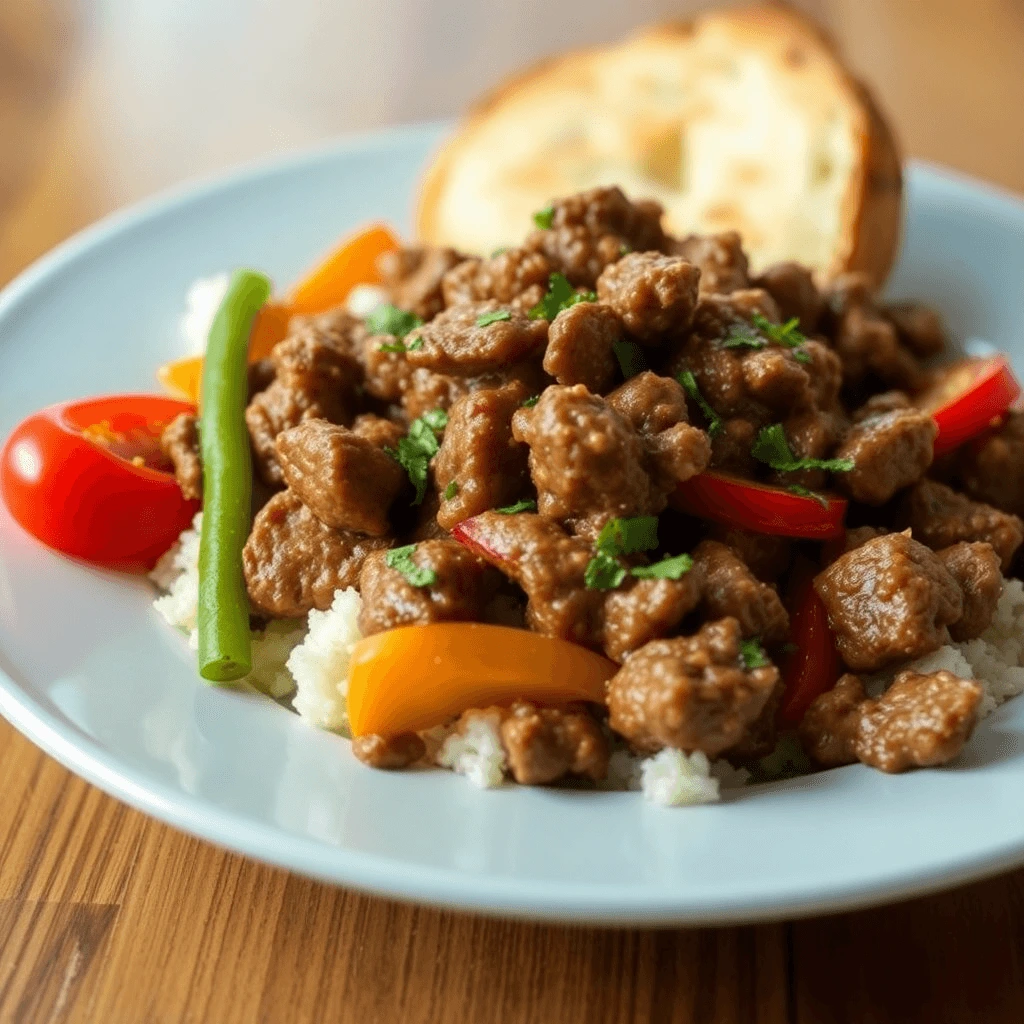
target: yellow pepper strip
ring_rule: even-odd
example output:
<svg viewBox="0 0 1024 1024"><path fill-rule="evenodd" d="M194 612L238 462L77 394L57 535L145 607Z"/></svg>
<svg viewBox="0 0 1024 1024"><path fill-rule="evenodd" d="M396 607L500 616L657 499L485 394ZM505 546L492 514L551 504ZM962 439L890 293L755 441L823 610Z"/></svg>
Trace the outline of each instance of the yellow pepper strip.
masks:
<svg viewBox="0 0 1024 1024"><path fill-rule="evenodd" d="M290 296L282 300L272 300L266 303L257 315L250 338L249 361L253 362L269 355L274 346L287 335L289 323L293 316L321 313L342 304L356 285L380 283L377 261L379 256L400 246L399 240L389 228L382 224L373 224L343 242L295 286ZM193 356L167 363L158 368L157 378L171 393L194 402L198 402L202 375L202 356Z"/></svg>
<svg viewBox="0 0 1024 1024"><path fill-rule="evenodd" d="M576 701L604 702L606 681L619 669L615 663L576 644L515 628L471 623L436 623L427 625L403 627L370 636L356 643L349 666L348 711L352 735L393 735L437 726L471 708L507 705L518 699L550 706Z"/></svg>

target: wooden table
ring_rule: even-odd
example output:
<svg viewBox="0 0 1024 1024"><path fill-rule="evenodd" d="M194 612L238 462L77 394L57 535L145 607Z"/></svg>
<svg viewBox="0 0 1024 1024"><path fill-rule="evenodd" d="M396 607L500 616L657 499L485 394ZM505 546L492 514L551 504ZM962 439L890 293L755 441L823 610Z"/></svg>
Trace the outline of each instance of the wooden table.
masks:
<svg viewBox="0 0 1024 1024"><path fill-rule="evenodd" d="M600 1024L607 1022L905 1022L1024 1022L1024 872L890 908L789 924L686 931L608 931L511 924L385 903L267 868L185 836L124 807L61 769L6 725L0 728L0 1022L215 1022L432 1022ZM0 282L64 235L108 208L175 177L193 147L198 168L323 132L323 126L300 121L285 138L278 132L203 149L169 115L149 133L96 136L112 119L111 91L100 88L109 72L111 27L84 36L70 0L57 18L44 17L42 5L3 0L0 17ZM1018 58L1024 44L1024 6L1014 0L820 0L810 5L842 36L853 59L880 91L911 154L935 158L1024 191L1024 82ZM78 71L52 89L65 54L78 54ZM398 107L387 116L444 112L443 96L432 107ZM107 18L147 9L147 4L108 4ZM650 0L644 10L667 10L669 5ZM326 127L355 126L351 116Z"/></svg>

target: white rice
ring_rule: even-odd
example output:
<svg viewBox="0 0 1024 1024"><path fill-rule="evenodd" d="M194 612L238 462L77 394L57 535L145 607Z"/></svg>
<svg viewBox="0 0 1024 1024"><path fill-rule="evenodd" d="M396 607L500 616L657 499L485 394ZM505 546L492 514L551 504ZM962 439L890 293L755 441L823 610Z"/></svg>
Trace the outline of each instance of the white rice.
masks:
<svg viewBox="0 0 1024 1024"><path fill-rule="evenodd" d="M198 279L190 286L186 295L186 307L179 322L179 332L184 344L185 352L189 355L201 355L205 352L210 329L217 311L228 289L230 277L226 272L209 277Z"/></svg>
<svg viewBox="0 0 1024 1024"><path fill-rule="evenodd" d="M154 609L171 625L188 635L190 647L195 650L198 644L197 615L199 575L198 566L202 511L194 517L192 527L183 531L176 542L160 559L149 575L158 588L165 593L154 601Z"/></svg>
<svg viewBox="0 0 1024 1024"><path fill-rule="evenodd" d="M307 627L305 619L273 620L264 630L252 632L252 668L245 680L256 689L275 699L287 697L296 690L296 681L286 665L293 651L306 637Z"/></svg>
<svg viewBox="0 0 1024 1024"><path fill-rule="evenodd" d="M507 768L507 759L500 735L501 716L499 712L486 710L466 715L461 729L450 733L441 746L435 758L438 764L466 776L471 783L480 788L495 788L503 783Z"/></svg>
<svg viewBox="0 0 1024 1024"><path fill-rule="evenodd" d="M979 717L985 717L1007 700L1024 692L1024 583L1016 579L1007 579L992 622L980 638L966 642L949 645L899 668L924 673L946 670L962 678L975 679L984 689L979 711ZM887 678L875 679L870 689L875 693L884 688Z"/></svg>

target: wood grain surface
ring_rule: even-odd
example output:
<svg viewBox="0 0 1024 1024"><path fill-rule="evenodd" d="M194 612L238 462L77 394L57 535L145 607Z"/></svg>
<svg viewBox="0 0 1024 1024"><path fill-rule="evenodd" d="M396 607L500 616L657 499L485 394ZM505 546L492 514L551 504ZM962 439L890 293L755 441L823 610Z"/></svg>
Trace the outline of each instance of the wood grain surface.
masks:
<svg viewBox="0 0 1024 1024"><path fill-rule="evenodd" d="M107 1024L382 1022L465 1024L684 1022L752 1024L887 1022L1018 1024L1024 1020L1024 872L893 907L834 917L746 928L653 931L599 930L514 924L388 903L308 881L219 850L147 819L72 776L7 726L0 726L0 1022L101 1022ZM170 119L150 136L111 141L102 131L113 116L109 92L99 88L113 60L88 12L71 0L0 0L0 282L65 235L115 205L166 182L192 142ZM806 4L842 38L854 63L877 88L910 154L936 159L1024 192L1024 5L1014 0L809 0ZM283 139L269 131L244 145L271 149ZM129 145L150 155L125 169L124 152ZM108 18L145 5L101 4ZM217 151L227 160L245 152L241 143ZM399 107L387 117L440 111ZM285 145L318 131L307 125ZM353 126L341 118L329 130Z"/></svg>

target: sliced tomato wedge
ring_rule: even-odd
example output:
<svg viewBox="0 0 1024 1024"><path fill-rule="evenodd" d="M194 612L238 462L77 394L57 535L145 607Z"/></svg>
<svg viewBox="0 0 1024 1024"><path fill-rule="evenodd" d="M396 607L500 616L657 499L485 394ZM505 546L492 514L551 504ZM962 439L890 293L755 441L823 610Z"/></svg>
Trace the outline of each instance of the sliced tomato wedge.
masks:
<svg viewBox="0 0 1024 1024"><path fill-rule="evenodd" d="M946 370L938 384L921 398L921 407L932 415L940 429L934 444L934 455L941 455L958 447L989 428L1020 396L1021 388L1007 359L1002 355L984 359L966 359Z"/></svg>
<svg viewBox="0 0 1024 1024"><path fill-rule="evenodd" d="M779 710L779 721L787 726L798 724L813 701L820 695L833 687L840 674L840 660L828 622L827 612L812 583L818 568L807 559L800 559L792 571L787 603L790 613L790 641L795 648L782 664L782 673L785 686L783 700Z"/></svg>
<svg viewBox="0 0 1024 1024"><path fill-rule="evenodd" d="M514 628L474 623L435 623L399 628L370 636L355 645L350 662L347 700L351 730L356 737L369 734L392 735L429 728L442 723L468 709L504 705L523 699L550 706L576 701L603 702L606 682L620 667L612 661L573 643Z"/></svg>
<svg viewBox="0 0 1024 1024"><path fill-rule="evenodd" d="M784 489L761 484L719 472L704 472L679 485L670 500L674 507L700 518L759 533L820 540L843 536L847 501L831 494L822 495L822 501L796 494Z"/></svg>
<svg viewBox="0 0 1024 1024"><path fill-rule="evenodd" d="M128 395L75 401L49 407L29 416L16 427L0 452L0 494L15 520L28 532L50 548L103 566L137 571L148 569L189 524L200 506L198 501L185 499L158 442L163 429L178 413L194 411L194 405L159 396Z"/></svg>

